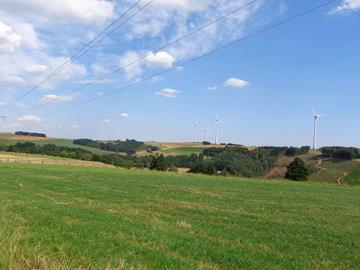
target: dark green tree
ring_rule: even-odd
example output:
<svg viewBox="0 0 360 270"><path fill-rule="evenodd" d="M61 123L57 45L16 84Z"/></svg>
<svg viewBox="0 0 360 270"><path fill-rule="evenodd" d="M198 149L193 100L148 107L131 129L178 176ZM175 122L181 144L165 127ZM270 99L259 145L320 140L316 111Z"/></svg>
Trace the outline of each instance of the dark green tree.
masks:
<svg viewBox="0 0 360 270"><path fill-rule="evenodd" d="M163 154L161 154L153 157L151 161L150 168L151 170L166 171L168 170L168 164Z"/></svg>
<svg viewBox="0 0 360 270"><path fill-rule="evenodd" d="M305 181L307 180L309 175L309 171L304 161L300 158L294 158L296 159L292 162L291 162L287 168L287 172L285 178L290 180L299 181Z"/></svg>

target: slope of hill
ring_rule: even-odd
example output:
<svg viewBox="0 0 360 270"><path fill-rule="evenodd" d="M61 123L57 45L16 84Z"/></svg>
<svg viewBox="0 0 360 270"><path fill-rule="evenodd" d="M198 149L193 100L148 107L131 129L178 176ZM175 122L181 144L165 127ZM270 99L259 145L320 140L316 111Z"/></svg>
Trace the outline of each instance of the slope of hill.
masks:
<svg viewBox="0 0 360 270"><path fill-rule="evenodd" d="M136 170L83 168L74 167L7 164L0 164L1 177L0 186L0 269L182 269L360 269L358 249L360 242L360 189L326 184L244 180L233 178L212 177L143 171Z"/></svg>
<svg viewBox="0 0 360 270"><path fill-rule="evenodd" d="M74 148L81 148L85 150L89 151L95 154L110 153L112 152L102 150L95 148L85 146L77 145L73 143L73 140L69 139L48 138L36 137L26 136L16 135L12 133L0 133L0 145L12 145L17 143L18 142L32 142L40 145L49 144L54 144L58 146L64 146Z"/></svg>

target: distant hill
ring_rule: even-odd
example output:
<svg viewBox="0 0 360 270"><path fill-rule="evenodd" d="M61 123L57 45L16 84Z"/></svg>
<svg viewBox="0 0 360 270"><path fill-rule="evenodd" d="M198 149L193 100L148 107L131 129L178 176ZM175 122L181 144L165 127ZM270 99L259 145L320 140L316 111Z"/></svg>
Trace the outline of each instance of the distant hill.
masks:
<svg viewBox="0 0 360 270"><path fill-rule="evenodd" d="M54 138L44 137L38 137L21 135L17 135L14 133L0 133L0 145L5 145L7 146L15 144L18 142L32 142L40 145L49 144L54 144L58 146L63 146L75 148L83 148L83 149L91 152L96 154L111 153L110 151L107 151L90 147L85 146L75 145L71 139Z"/></svg>

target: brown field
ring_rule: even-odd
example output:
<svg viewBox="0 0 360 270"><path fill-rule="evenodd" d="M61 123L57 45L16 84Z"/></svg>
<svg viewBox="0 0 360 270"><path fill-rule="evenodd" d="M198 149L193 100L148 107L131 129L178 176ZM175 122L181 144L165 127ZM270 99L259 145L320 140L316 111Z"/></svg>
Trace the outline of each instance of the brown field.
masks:
<svg viewBox="0 0 360 270"><path fill-rule="evenodd" d="M1 137L1 139L9 140L20 141L47 141L52 140L52 138L46 137L47 138L41 137L26 136L16 135L12 133L0 133Z"/></svg>
<svg viewBox="0 0 360 270"><path fill-rule="evenodd" d="M207 146L200 143L196 143L196 144L189 142L185 142L181 143L177 142L178 143L172 142L150 142L149 144L160 147L160 148L165 149L175 149L183 147L204 147L204 148L208 147L212 147L215 145L209 145ZM223 146L218 146L221 147L225 147Z"/></svg>

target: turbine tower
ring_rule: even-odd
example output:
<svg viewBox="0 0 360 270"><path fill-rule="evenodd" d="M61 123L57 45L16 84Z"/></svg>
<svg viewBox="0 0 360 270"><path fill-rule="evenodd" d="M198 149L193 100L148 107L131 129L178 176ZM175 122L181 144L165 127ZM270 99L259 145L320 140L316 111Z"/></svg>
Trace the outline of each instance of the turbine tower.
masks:
<svg viewBox="0 0 360 270"><path fill-rule="evenodd" d="M219 118L217 113L216 112L215 121L215 144L216 146L219 142L219 126L221 122L222 124L222 122Z"/></svg>
<svg viewBox="0 0 360 270"><path fill-rule="evenodd" d="M317 131L319 118L320 118L324 115L320 114L317 114L314 110L313 112L314 116L314 123L313 140L313 150L316 150L317 146Z"/></svg>
<svg viewBox="0 0 360 270"><path fill-rule="evenodd" d="M5 124L6 121L6 116L1 116L0 114L0 119L2 119Z"/></svg>
<svg viewBox="0 0 360 270"><path fill-rule="evenodd" d="M199 125L197 120L194 124L194 144L196 144L197 140L197 130Z"/></svg>
<svg viewBox="0 0 360 270"><path fill-rule="evenodd" d="M207 141L207 136L209 128L205 128L203 129L204 135L204 141Z"/></svg>

